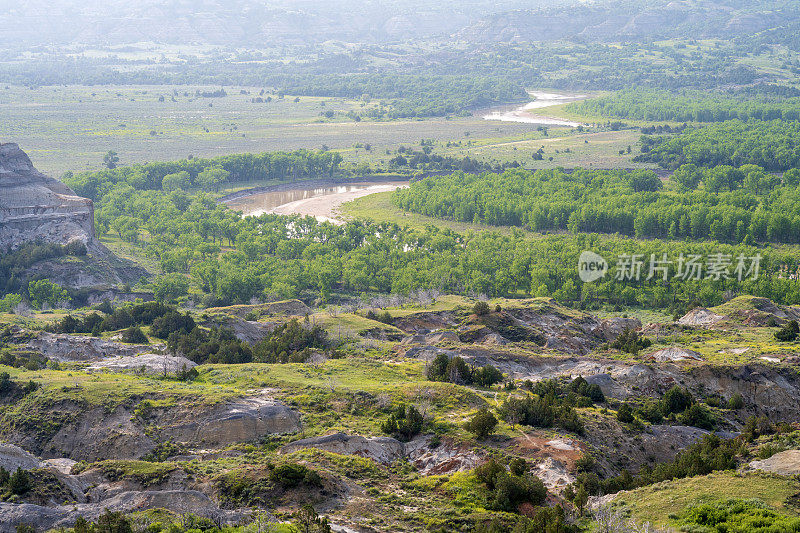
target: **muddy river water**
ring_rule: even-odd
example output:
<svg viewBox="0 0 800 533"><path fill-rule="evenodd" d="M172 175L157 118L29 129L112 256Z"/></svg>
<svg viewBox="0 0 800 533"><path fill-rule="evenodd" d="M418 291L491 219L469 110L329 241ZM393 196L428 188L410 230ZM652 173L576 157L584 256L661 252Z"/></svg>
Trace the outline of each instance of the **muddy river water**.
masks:
<svg viewBox="0 0 800 533"><path fill-rule="evenodd" d="M313 216L319 220L325 220L338 224L343 223L337 209L344 203L374 193L390 191L409 185L407 181L393 182L352 182L343 184L300 182L272 190L258 192L224 201L231 209L242 211L244 215L277 214L297 214ZM487 120L495 120L533 124L577 127L579 123L551 117L532 112L552 106L585 99L585 95L570 95L530 91L533 101L521 107L493 110L482 117Z"/></svg>
<svg viewBox="0 0 800 533"><path fill-rule="evenodd" d="M397 181L395 182L355 182L344 184L338 184L318 185L298 183L290 190L278 190L255 193L251 195L233 199L225 202L231 209L242 211L244 215L259 215L267 213L278 214L297 214L313 216L319 220L325 220L338 224L342 223L337 210L344 203L374 193L391 191L408 185L408 181Z"/></svg>
<svg viewBox="0 0 800 533"><path fill-rule="evenodd" d="M494 110L483 116L484 120L496 120L508 122L515 122L555 126L559 126L578 127L580 123L548 116L532 112L535 110L542 110L548 107L586 99L587 95L571 95L532 91L528 91L530 95L536 99L520 107L509 109L502 109Z"/></svg>

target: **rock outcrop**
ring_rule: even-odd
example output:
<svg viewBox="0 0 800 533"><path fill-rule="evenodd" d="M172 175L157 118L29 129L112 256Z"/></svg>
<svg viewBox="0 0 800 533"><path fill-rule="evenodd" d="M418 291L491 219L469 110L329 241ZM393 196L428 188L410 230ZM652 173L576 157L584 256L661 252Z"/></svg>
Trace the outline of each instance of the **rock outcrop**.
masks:
<svg viewBox="0 0 800 533"><path fill-rule="evenodd" d="M232 444L257 440L265 435L293 433L301 428L300 414L287 405L264 394L221 402L213 405L184 403L173 405L137 409L137 405L125 404L112 409L101 406L89 408L84 404L71 401L58 402L48 407L56 417L64 421L54 432L40 431L34 427L7 429L2 433L2 438L46 459L57 458L91 461L110 459L139 459L154 449L159 442L170 441L191 449L210 449L224 447Z"/></svg>
<svg viewBox="0 0 800 533"><path fill-rule="evenodd" d="M369 438L357 435L349 435L339 432L328 435L303 439L288 444L282 448L282 453L290 453L307 448L319 449L343 455L356 455L370 459L383 464L388 464L403 457L405 452L403 443L391 437L375 437Z"/></svg>
<svg viewBox="0 0 800 533"><path fill-rule="evenodd" d="M36 351L49 358L63 362L72 361L92 361L104 358L118 356L135 356L153 350L154 346L125 344L96 337L39 332L25 343L26 347L32 350ZM28 332L23 331L19 333L20 337Z"/></svg>
<svg viewBox="0 0 800 533"><path fill-rule="evenodd" d="M117 299L128 299L125 294L113 287L136 282L148 272L127 260L117 258L95 238L93 201L78 196L64 184L37 171L26 154L15 143L0 144L0 252L17 249L26 242L38 241L64 245L77 240L84 243L89 253L64 260L57 257L36 262L18 274L21 282L36 279L46 278L64 287L90 289L87 297L90 302Z"/></svg>
<svg viewBox="0 0 800 533"><path fill-rule="evenodd" d="M5 443L0 443L0 467L4 468L10 472L15 471L18 467L24 470L28 470L40 467L40 461L34 456L16 445Z"/></svg>
<svg viewBox="0 0 800 533"><path fill-rule="evenodd" d="M245 518L246 512L220 510L207 495L199 491L185 490L163 491L138 491L124 492L112 498L96 503L83 503L50 507L28 504L0 503L0 533L15 533L17 525L24 524L34 527L38 531L45 531L54 528L71 527L79 516L95 521L105 511L129 513L151 509L172 509L178 512L184 512L213 517L224 524L234 524Z"/></svg>
<svg viewBox="0 0 800 533"><path fill-rule="evenodd" d="M769 458L764 460L755 460L749 463L749 468L785 476L794 476L800 473L800 450L787 450L775 454Z"/></svg>
<svg viewBox="0 0 800 533"><path fill-rule="evenodd" d="M691 360L696 361L702 361L703 359L701 354L693 350L676 346L672 346L657 351L647 356L647 358L657 362L671 362Z"/></svg>
<svg viewBox="0 0 800 533"><path fill-rule="evenodd" d="M88 245L94 240L94 217L92 201L78 196L64 184L37 171L26 154L16 144L6 143L0 145L0 249L15 248L27 241L40 240L62 244L75 240L79 240Z"/></svg>

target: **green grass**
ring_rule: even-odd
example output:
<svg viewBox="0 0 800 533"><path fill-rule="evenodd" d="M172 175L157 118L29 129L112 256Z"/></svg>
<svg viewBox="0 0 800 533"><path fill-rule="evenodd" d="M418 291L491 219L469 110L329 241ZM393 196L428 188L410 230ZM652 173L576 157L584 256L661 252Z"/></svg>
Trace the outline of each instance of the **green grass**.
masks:
<svg viewBox="0 0 800 533"><path fill-rule="evenodd" d="M18 142L42 172L58 176L67 171L99 170L103 154L109 150L118 151L122 164L150 161L182 159L190 156L207 157L237 153L320 148L324 145L340 150L347 161L386 164L391 157L384 150L402 145L418 145L421 139L433 139L445 142L463 140L467 131L474 137L518 135L532 130L530 125L489 123L479 116L379 122L365 120L357 123L341 115L351 110L361 111L361 101L338 98L302 97L297 103L292 96L262 104L250 103L262 88L225 87L229 96L221 98L194 98L195 89L214 90L219 87L185 86L113 86L91 87L80 86L28 88L2 85L0 89L0 137L6 142ZM338 113L333 119L323 119L319 114L329 109ZM355 148L357 144L371 144L375 149ZM174 90L178 91L177 102L170 101ZM252 94L240 95L240 89L248 90Z"/></svg>
<svg viewBox="0 0 800 533"><path fill-rule="evenodd" d="M391 202L391 196L394 192L382 192L365 196L343 204L339 208L339 212L348 220L367 219L379 223L387 222L419 229L429 225L449 228L457 232L480 231L489 230L507 234L511 233L512 227L497 227L480 224L466 223L439 219L401 210Z"/></svg>
<svg viewBox="0 0 800 533"><path fill-rule="evenodd" d="M201 367L203 380L210 384L247 389L256 387L309 388L343 389L353 391L359 390L373 393L390 392L399 387L404 387L423 379L423 363L414 361L400 364L391 364L365 358L331 359L320 365L312 365L297 363L275 364L210 365Z"/></svg>
<svg viewBox="0 0 800 533"><path fill-rule="evenodd" d="M732 299L725 303L710 309L712 311L720 315L726 315L738 312L752 310L760 310L761 304L764 303L768 303L765 298L756 297L748 295L743 295Z"/></svg>
<svg viewBox="0 0 800 533"><path fill-rule="evenodd" d="M0 366L4 371L8 372L13 380L23 382L32 380L42 385L40 389L28 395L14 406L14 410L24 411L26 404L48 405L64 401L80 402L92 406L103 406L111 408L128 401L133 397L143 397L162 398L170 396L192 404L214 404L241 395L243 391L230 386L209 387L201 381L187 383L174 380L164 380L148 376L138 376L131 374L103 372L97 373L87 373L76 370L53 370L47 369L32 371L10 367Z"/></svg>
<svg viewBox="0 0 800 533"><path fill-rule="evenodd" d="M107 477L113 481L120 480L130 480L140 483L145 486L161 483L166 480L171 473L179 468L178 464L172 463L139 461L133 460L106 460L89 466L99 467Z"/></svg>
<svg viewBox="0 0 800 533"><path fill-rule="evenodd" d="M731 472L721 472L707 475L659 483L624 493L614 500L613 505L628 510L633 518L640 523L649 522L658 527L676 526L673 517L691 505L718 502L733 498L742 499L759 499L780 512L797 515L799 510L787 500L796 493L800 487L796 481L788 478L759 473L743 474Z"/></svg>
<svg viewBox="0 0 800 533"><path fill-rule="evenodd" d="M99 236L100 242L104 245L116 256L134 262L143 268L151 275L159 275L163 273L158 261L151 257L147 257L142 251L135 246L122 240L111 232Z"/></svg>
<svg viewBox="0 0 800 533"><path fill-rule="evenodd" d="M404 335L404 333L396 327L382 323L378 321L369 319L353 313L344 313L333 315L327 312L320 312L313 315L313 321L325 329L332 338L338 335L358 334L359 335L371 330L379 330L389 334L400 335Z"/></svg>
<svg viewBox="0 0 800 533"><path fill-rule="evenodd" d="M79 86L27 88L16 86L0 86L0 139L20 144L40 170L58 177L66 171L99 170L102 166L102 155L109 150L118 151L122 164L181 159L189 156L208 157L236 153L320 148L324 145L341 152L347 164L367 163L373 167L386 167L393 154L386 154L401 146L418 146L422 139L434 140L435 153L504 162L516 160L530 168L590 166L615 168L646 166L632 163L630 155L621 156L617 152L637 143L638 130L579 134L571 128L551 127L547 137L537 130L537 125L483 120L481 110L469 117L444 117L421 120L363 121L356 123L344 116L349 110L362 111L362 102L340 98L302 97L297 103L291 95L262 105L250 101L261 89L250 87L226 87L229 96L221 98L195 98L194 91L219 88L196 86ZM563 105L540 110L542 115L564 116ZM534 161L530 157L542 145L545 150L545 161ZM270 184L259 182L239 185L231 190ZM336 113L333 119L322 118L319 113L330 110ZM239 94L242 89L251 94Z"/></svg>
<svg viewBox="0 0 800 533"><path fill-rule="evenodd" d="M579 134L574 128L550 128L546 137L537 132L507 137L494 136L486 138L475 138L467 145L439 149L438 152L456 156L468 156L479 159L496 160L502 162L518 160L525 168L533 169L566 167L624 168L655 168L654 164L633 162L632 157L637 154L636 147L641 134L638 129L625 129L617 131L593 131ZM532 155L540 149L544 149L543 160L533 160ZM561 106L541 110L548 114ZM627 152L629 145L633 152L620 155L619 150Z"/></svg>

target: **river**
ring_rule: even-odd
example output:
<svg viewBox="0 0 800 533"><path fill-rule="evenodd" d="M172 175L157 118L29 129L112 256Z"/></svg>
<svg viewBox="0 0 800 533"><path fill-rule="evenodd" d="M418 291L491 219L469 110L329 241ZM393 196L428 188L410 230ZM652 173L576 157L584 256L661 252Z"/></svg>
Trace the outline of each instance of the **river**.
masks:
<svg viewBox="0 0 800 533"><path fill-rule="evenodd" d="M395 182L356 182L344 184L316 185L298 182L290 189L260 192L230 200L225 202L232 210L242 211L245 216L256 216L267 213L284 215L297 214L313 216L321 221L328 221L338 225L343 223L338 214L338 208L344 203L370 194L391 191L408 185L407 181Z"/></svg>
<svg viewBox="0 0 800 533"><path fill-rule="evenodd" d="M511 109L500 109L492 111L482 117L487 120L496 120L508 122L516 122L543 125L577 127L580 123L533 113L531 111L582 100L589 96L583 95L570 95L533 91L528 92L535 100L523 106Z"/></svg>

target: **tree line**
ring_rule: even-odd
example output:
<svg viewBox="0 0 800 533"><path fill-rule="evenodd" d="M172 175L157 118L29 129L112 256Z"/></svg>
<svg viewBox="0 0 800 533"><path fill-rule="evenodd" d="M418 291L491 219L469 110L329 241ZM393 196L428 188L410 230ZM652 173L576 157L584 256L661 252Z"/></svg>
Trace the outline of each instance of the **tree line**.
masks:
<svg viewBox="0 0 800 533"><path fill-rule="evenodd" d="M611 95L589 99L569 104L568 110L582 115L648 121L697 122L721 122L735 119L746 120L750 119L795 121L800 119L800 96L784 97L773 94L765 94L769 89L764 89L754 94L738 94L692 90L672 91L642 87L623 89Z"/></svg>
<svg viewBox="0 0 800 533"><path fill-rule="evenodd" d="M499 174L489 173L470 175L462 173L426 178L394 193L393 202L402 209L434 217L460 221L522 227L538 232L567 231L574 233L616 233L633 237L702 240L736 243L776 242L781 243L800 243L800 171L794 169L785 173L783 178L767 173L763 168L752 165L701 168L689 163L677 169L667 190L653 171L593 170L579 169L569 172L560 169L529 171L518 169Z"/></svg>
<svg viewBox="0 0 800 533"><path fill-rule="evenodd" d="M769 120L765 121L752 119L747 121L736 119L712 124L701 128L686 131L677 136L642 137L642 153L634 158L635 161L654 162L665 168L675 169L684 164L690 163L699 166L713 167L719 165L728 165L739 166L747 164L758 165L769 171L777 172L800 167L800 121Z"/></svg>
<svg viewBox="0 0 800 533"><path fill-rule="evenodd" d="M97 201L111 190L115 184L127 184L136 190L169 190L197 188L205 190L215 190L226 183L238 183L262 180L295 180L313 177L330 177L339 173L342 156L338 152L322 151L311 151L303 149L292 152L272 152L256 154L235 154L212 158L192 158L168 162L155 162L122 167L110 168L94 172L85 172L74 175L67 173L62 180L79 195Z"/></svg>
<svg viewBox="0 0 800 533"><path fill-rule="evenodd" d="M202 294L202 305L209 306L249 302L252 298L277 299L300 296L327 300L335 293L358 294L390 293L407 294L417 290L434 289L453 294L483 294L495 296L551 296L563 302L606 302L623 305L635 304L680 310L696 301L706 306L719 304L725 291L763 296L784 303L800 303L800 284L777 274L784 264L793 272L797 267L797 254L790 249L759 249L739 244L734 246L710 242L638 241L620 236L558 234L532 238L519 231L505 235L489 231L465 234L433 226L417 229L392 224L355 221L337 226L308 217L268 215L244 217L219 205L212 197L201 193L140 191L121 183L97 202L96 216L98 232L119 232L166 273L155 281L156 294L165 299L185 297L189 289ZM757 280L718 280L618 281L609 276L591 285L578 282L575 266L582 250L591 249L612 260L620 254L707 254L713 252L751 256L761 253L763 275Z"/></svg>

